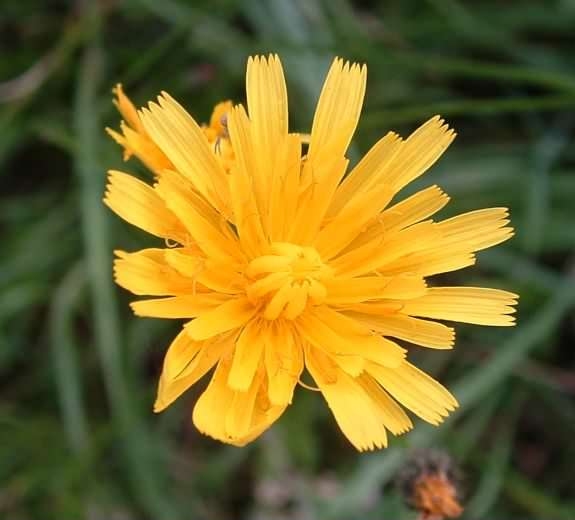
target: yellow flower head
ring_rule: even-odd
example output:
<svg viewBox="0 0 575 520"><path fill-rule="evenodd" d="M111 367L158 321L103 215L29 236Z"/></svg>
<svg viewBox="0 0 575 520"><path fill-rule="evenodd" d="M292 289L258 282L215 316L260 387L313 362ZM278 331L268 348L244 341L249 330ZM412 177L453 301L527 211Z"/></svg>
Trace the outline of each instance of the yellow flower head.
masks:
<svg viewBox="0 0 575 520"><path fill-rule="evenodd" d="M137 295L157 297L132 303L136 315L189 320L167 351L154 410L161 411L213 368L210 382L193 409L193 421L201 432L227 443L243 445L260 435L279 417L292 400L295 384L310 376L324 396L340 428L356 448L366 450L387 446L387 431L397 435L413 427L404 407L433 424L439 424L458 404L452 395L441 385L406 360L406 351L395 340L436 349L450 349L454 343L454 330L434 319L500 326L512 325L516 295L499 290L475 287L427 287L426 277L467 267L475 262L474 252L502 242L512 235L506 208L481 209L439 222L430 218L448 202L448 196L434 185L399 202L393 199L402 188L425 172L440 156L456 135L439 117L433 117L405 140L393 133L386 134L349 173L346 151L358 122L366 85L366 67L336 59L329 70L315 113L307 154L302 154L302 136L288 132L288 100L282 66L277 56L249 58L246 77L247 111L242 105L219 107L209 127L202 128L167 92L136 114L118 90L118 104L131 130L150 145L136 149L124 128L124 140L145 164L155 164L160 156L167 166L157 170L153 187L119 171L110 171L105 203L126 221L176 246L117 253L115 273L117 283Z"/></svg>

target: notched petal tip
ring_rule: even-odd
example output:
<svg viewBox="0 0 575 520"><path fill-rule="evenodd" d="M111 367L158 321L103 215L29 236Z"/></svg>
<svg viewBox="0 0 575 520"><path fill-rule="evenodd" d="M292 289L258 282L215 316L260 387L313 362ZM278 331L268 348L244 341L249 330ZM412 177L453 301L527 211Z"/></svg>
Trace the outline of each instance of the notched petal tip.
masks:
<svg viewBox="0 0 575 520"><path fill-rule="evenodd" d="M159 112L161 112L161 108L159 104L155 101L148 101L147 106L140 108L139 115L145 127L146 120L152 119Z"/></svg>
<svg viewBox="0 0 575 520"><path fill-rule="evenodd" d="M117 249L113 251L114 255L119 259L123 259L129 256L132 253L122 250Z"/></svg>
<svg viewBox="0 0 575 520"><path fill-rule="evenodd" d="M126 173L119 170L112 169L108 169L110 170L107 170L107 180L109 185L114 184L115 184L123 179L127 177L132 178L132 176Z"/></svg>
<svg viewBox="0 0 575 520"><path fill-rule="evenodd" d="M372 452L381 449L387 448L388 444L387 440L384 442L374 442L370 444L362 445L355 445L356 449L360 452Z"/></svg>
<svg viewBox="0 0 575 520"><path fill-rule="evenodd" d="M111 91L114 97L113 102L114 105L119 109L120 109L121 102L121 98L125 97L125 95L123 91L123 87L121 83L116 83L116 85L112 87Z"/></svg>
<svg viewBox="0 0 575 520"><path fill-rule="evenodd" d="M118 101L122 101L123 99L129 101L123 89L123 85L120 81L113 86L111 90L114 96L116 96L116 97Z"/></svg>
<svg viewBox="0 0 575 520"><path fill-rule="evenodd" d="M120 133L113 129L109 127L105 127L105 132L117 142L117 143L122 145L125 141L125 139Z"/></svg>
<svg viewBox="0 0 575 520"><path fill-rule="evenodd" d="M434 191L437 195L439 197L445 200L449 201L451 198L447 192L437 184L433 184L428 188L427 189L431 191Z"/></svg>
<svg viewBox="0 0 575 520"><path fill-rule="evenodd" d="M428 126L432 126L436 127L447 136L451 138L450 142L456 137L457 133L441 115L436 114L424 123L420 128L426 127Z"/></svg>
<svg viewBox="0 0 575 520"><path fill-rule="evenodd" d="M402 427L396 431L391 433L396 436L402 435L409 432L413 430L414 426L413 422L408 417L409 422L410 423L406 424Z"/></svg>
<svg viewBox="0 0 575 520"><path fill-rule="evenodd" d="M143 315L138 312L138 305L137 305L140 301L129 302L129 306L134 314L134 315L142 317L141 316Z"/></svg>
<svg viewBox="0 0 575 520"><path fill-rule="evenodd" d="M179 108L182 108L180 104L166 91L164 90L163 89L157 97L158 102L161 108L164 109L168 108L170 106L175 106Z"/></svg>

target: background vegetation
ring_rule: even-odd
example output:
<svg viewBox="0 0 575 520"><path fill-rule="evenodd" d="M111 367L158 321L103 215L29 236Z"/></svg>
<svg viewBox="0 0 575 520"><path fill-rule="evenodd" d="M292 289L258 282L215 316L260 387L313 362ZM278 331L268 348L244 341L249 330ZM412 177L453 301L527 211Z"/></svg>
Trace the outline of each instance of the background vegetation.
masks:
<svg viewBox="0 0 575 520"><path fill-rule="evenodd" d="M341 0L112 0L67 2L63 0L17 0L0 6L0 173L2 182L0 215L0 517L10 519L329 519L413 519L390 484L412 446L446 447L467 471L467 519L575 519L573 464L575 453L574 255L575 249L575 61L575 2L571 0L512 1L402 0L384 2ZM248 54L273 51L281 55L288 78L293 128L306 131L326 68L335 54L369 63L367 103L351 155L356 158L390 128L405 133L439 112L458 130L459 138L419 186L438 183L454 198L445 215L487 206L510 206L517 236L507 244L480 256L479 266L448 277L448 281L508 288L521 294L517 328L500 330L460 325L456 350L444 353L412 349L417 362L452 388L462 404L458 413L438 430L418 422L414 433L393 440L391 449L358 455L341 435L319 395L299 390L293 407L266 436L244 449L223 446L197 434L188 420L198 391L194 389L161 416L150 412L163 353L179 324L163 320L136 319L129 314L128 295L111 284L111 250L117 246L132 250L151 243L148 238L110 214L101 202L106 168L140 169L134 160L124 166L120 149L105 136L104 125L118 127L119 117L111 103L111 89L117 81L141 105L166 88L201 120L206 121L215 102L222 99L243 100L243 75Z"/></svg>

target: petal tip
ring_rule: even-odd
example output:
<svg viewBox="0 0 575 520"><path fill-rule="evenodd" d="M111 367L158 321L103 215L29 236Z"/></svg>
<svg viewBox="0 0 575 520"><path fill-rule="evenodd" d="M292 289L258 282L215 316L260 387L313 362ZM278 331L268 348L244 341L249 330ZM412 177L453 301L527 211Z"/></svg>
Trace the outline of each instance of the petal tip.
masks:
<svg viewBox="0 0 575 520"><path fill-rule="evenodd" d="M159 413L163 411L167 408L167 406L158 400L156 400L153 406L153 412L155 413Z"/></svg>

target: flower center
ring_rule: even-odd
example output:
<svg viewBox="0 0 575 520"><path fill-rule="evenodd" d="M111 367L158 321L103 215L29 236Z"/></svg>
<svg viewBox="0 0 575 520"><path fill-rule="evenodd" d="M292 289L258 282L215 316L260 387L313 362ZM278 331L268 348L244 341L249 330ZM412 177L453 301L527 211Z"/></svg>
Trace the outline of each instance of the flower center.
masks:
<svg viewBox="0 0 575 520"><path fill-rule="evenodd" d="M246 290L248 298L256 305L261 305L264 319L272 320L282 317L289 319L294 319L301 314L309 303L316 305L323 303L326 297L326 289L322 281L331 276L331 269L323 263L317 251L313 248L283 242L271 244L269 254L256 258L249 263L246 274L250 280Z"/></svg>

